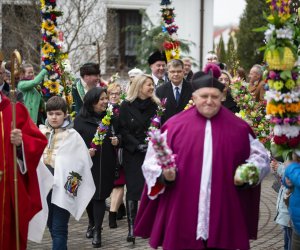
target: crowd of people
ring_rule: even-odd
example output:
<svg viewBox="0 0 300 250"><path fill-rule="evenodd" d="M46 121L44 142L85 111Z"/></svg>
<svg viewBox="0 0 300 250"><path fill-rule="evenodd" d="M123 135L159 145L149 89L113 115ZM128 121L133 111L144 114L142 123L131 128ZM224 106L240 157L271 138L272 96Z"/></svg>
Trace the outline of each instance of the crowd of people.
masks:
<svg viewBox="0 0 300 250"><path fill-rule="evenodd" d="M207 64L202 71L193 73L191 59L186 58L167 61L164 52L156 51L148 57L150 75L137 68L128 71L129 81L125 89L117 80L106 85L101 78L99 64L87 62L80 67L80 77L74 81L72 88L74 119L67 113L67 104L63 97L53 96L45 102L40 87L48 70L42 69L36 77L32 65L23 64L19 75L16 110L17 123L16 128L11 130L12 106L9 96L9 71L1 61L0 74L0 130L2 143L0 152L2 177L0 181L0 196L4 206L0 220L1 224L0 249L11 249L15 233L14 209L18 210L21 215L19 234L21 249L26 249L27 232L29 239L43 236L43 230L36 230L37 226L47 225L51 234L53 250L67 249L69 215L79 220L85 210L89 218L85 238L91 238L91 243L94 248L102 247L102 226L107 204L106 200L110 197L109 218L109 228L116 228L119 214L126 209L120 217L127 215L128 227L127 242L135 243L136 236L150 238L150 246L154 248L162 246L164 250L197 249L250 249L249 240L257 237L259 213L260 183L270 170L269 154L247 123L235 115L240 109L231 95L231 85L234 80L247 81L245 71L240 68L234 78L226 69L226 65L219 63L216 54L210 53L207 57ZM292 188L294 189L283 225L288 249L298 249L300 240L299 216L299 151L281 174L285 188L280 188L280 197ZM153 145L149 140L148 129L165 99L164 111L159 124L169 146L175 156L176 168L163 168L158 164ZM265 93L262 65L254 65L250 71L248 89L256 101L262 101ZM13 172L9 167L13 160L13 147L17 149L20 204L17 209L13 200ZM240 173L250 165L258 177L256 181L245 178ZM283 198L278 198L281 205ZM125 196L125 208L123 202Z"/></svg>

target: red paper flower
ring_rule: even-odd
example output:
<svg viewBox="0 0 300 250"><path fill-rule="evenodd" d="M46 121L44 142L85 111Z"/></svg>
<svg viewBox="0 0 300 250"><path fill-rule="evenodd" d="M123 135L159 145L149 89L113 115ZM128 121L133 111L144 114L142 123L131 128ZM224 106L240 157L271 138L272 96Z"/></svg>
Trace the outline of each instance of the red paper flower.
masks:
<svg viewBox="0 0 300 250"><path fill-rule="evenodd" d="M288 142L288 138L284 135L282 136L274 136L274 142L279 145L282 145L287 143Z"/></svg>
<svg viewBox="0 0 300 250"><path fill-rule="evenodd" d="M300 141L300 135L296 136L298 137L290 138L288 142L288 146L292 148L295 148L299 145Z"/></svg>

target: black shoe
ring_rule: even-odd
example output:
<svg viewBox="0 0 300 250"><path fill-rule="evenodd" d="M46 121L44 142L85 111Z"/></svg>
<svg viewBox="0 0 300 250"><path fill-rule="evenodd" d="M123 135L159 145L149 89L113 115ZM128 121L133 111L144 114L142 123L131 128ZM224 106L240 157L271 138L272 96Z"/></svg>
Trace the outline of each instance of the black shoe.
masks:
<svg viewBox="0 0 300 250"><path fill-rule="evenodd" d="M93 238L94 225L93 227L93 225L89 225L87 229L86 236L86 238Z"/></svg>
<svg viewBox="0 0 300 250"><path fill-rule="evenodd" d="M135 244L135 236L128 234L127 238L127 242L133 242L131 243Z"/></svg>
<svg viewBox="0 0 300 250"><path fill-rule="evenodd" d="M122 220L124 216L125 217L126 215L126 209L124 203L122 203L119 208L117 214L117 220Z"/></svg>
<svg viewBox="0 0 300 250"><path fill-rule="evenodd" d="M112 228L117 228L117 221L116 223L117 212L111 212L110 210L109 215L109 227Z"/></svg>
<svg viewBox="0 0 300 250"><path fill-rule="evenodd" d="M94 229L93 236L93 240L92 242L93 248L100 248L101 246L101 229Z"/></svg>

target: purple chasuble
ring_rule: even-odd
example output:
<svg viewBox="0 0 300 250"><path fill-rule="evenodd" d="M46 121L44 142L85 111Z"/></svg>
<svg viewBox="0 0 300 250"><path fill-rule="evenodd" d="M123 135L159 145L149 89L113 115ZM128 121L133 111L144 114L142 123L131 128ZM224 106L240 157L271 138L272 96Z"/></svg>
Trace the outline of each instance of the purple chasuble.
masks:
<svg viewBox="0 0 300 250"><path fill-rule="evenodd" d="M150 238L150 246L154 248L162 246L164 250L205 249L202 239L196 240L199 196L200 190L204 143L204 134L207 119L198 113L197 109L193 107L169 119L162 128L163 131L168 130L167 138L168 144L177 156L176 161L178 169L177 176L174 184L166 187L165 192L161 194L154 200L150 200L147 196L147 187L145 186L135 224L135 234L144 238ZM240 189L235 186L233 181L236 168L248 158L250 154L249 133L254 137L253 132L246 122L237 117L225 108L222 107L217 115L211 119L213 148L211 189L211 200L209 226L209 234L207 242L207 248L250 250L249 239L255 239L257 235L259 210L260 186L247 189Z"/></svg>

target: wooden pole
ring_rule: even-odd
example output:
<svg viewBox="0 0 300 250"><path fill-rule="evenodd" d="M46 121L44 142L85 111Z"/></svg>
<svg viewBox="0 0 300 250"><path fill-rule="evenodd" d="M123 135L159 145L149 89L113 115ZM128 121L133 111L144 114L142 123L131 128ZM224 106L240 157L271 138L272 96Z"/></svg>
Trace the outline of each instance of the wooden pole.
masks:
<svg viewBox="0 0 300 250"><path fill-rule="evenodd" d="M16 50L15 49L11 56L11 87L10 94L12 106L12 129L16 129L16 105L17 97L15 85L15 62L17 65L17 69L19 73L19 69L21 62L21 58L20 53ZM13 145L13 161L14 167L13 165L14 173L14 194L15 208L15 212L16 242L16 249L18 250L20 249L19 228L19 220L18 199L18 179L17 172L18 174L17 164L17 160L16 145Z"/></svg>

